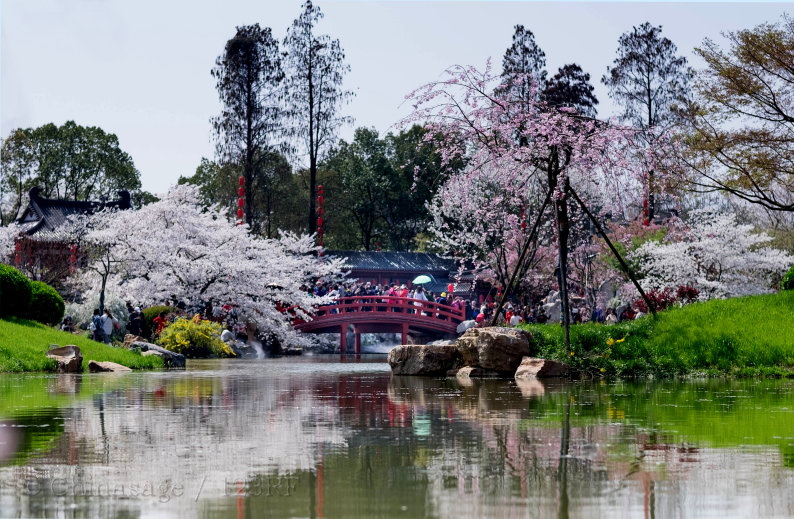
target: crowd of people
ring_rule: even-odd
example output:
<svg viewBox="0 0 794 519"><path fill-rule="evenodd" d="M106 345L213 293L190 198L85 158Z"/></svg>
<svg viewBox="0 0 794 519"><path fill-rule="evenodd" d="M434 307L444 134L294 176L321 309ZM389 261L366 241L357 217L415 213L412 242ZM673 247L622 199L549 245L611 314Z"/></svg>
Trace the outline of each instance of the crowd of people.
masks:
<svg viewBox="0 0 794 519"><path fill-rule="evenodd" d="M485 326L491 323L498 304L493 294L467 298L442 291L436 292L426 290L421 284L409 288L403 283L376 283L359 281L342 283L327 283L319 281L310 289L315 296L329 296L334 299L349 297L380 296L384 298L384 302L394 302L396 298L406 298L446 305L464 311L464 320L474 320L478 326ZM585 304L571 303L571 323L596 322L609 324L638 318L644 316L642 312L627 305L612 309L595 308L590 312ZM541 300L536 304L520 304L516 302L508 302L501 310L496 322L500 325L516 326L520 323L549 323L550 317L546 311L546 300Z"/></svg>

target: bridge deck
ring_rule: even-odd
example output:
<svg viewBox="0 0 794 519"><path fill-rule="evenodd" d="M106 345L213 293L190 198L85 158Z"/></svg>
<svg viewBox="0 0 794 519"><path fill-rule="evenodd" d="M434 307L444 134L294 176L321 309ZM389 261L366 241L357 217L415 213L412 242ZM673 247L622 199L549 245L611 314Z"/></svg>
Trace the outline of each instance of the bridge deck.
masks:
<svg viewBox="0 0 794 519"><path fill-rule="evenodd" d="M465 319L465 311L451 306L415 299L392 296L354 296L339 298L334 304L321 306L314 310L312 321L299 321L294 324L295 329L308 333L340 333L340 346L343 354L346 350L346 336L349 325L353 325L356 340L355 349L356 353L360 353L360 334L365 333L402 333L402 344L406 344L409 332L435 332L455 334L458 325Z"/></svg>

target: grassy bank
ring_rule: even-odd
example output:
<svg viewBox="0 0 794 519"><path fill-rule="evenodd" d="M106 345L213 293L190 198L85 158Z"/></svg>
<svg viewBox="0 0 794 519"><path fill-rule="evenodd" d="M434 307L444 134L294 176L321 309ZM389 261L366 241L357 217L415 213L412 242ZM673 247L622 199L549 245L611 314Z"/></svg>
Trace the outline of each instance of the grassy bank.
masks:
<svg viewBox="0 0 794 519"><path fill-rule="evenodd" d="M594 375L633 376L650 374L668 376L702 373L710 375L723 374L746 375L794 376L794 291L785 291L777 294L698 303L660 313L657 319L649 318L612 325L584 324L571 327L571 350L564 347L562 326L556 325L526 325L533 333L533 355L569 362L578 370Z"/></svg>
<svg viewBox="0 0 794 519"><path fill-rule="evenodd" d="M154 369L163 367L162 360L155 356L144 357L137 353L124 349L110 347L84 337L60 331L32 321L11 319L13 320L0 320L0 372L55 372L56 363L44 356L52 343L61 346L71 344L79 347L84 358L83 367L86 372L89 360L116 362L134 369Z"/></svg>

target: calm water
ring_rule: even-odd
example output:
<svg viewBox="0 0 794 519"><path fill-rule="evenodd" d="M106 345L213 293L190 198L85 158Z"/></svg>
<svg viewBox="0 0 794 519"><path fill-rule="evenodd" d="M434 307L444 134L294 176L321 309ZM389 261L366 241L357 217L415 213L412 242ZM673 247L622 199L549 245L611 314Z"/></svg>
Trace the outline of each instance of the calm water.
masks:
<svg viewBox="0 0 794 519"><path fill-rule="evenodd" d="M351 518L394 517L472 518L491 517L794 517L794 381L561 383L490 381L462 385L453 380L392 377L382 356L340 362L340 358L195 362L185 372L78 376L0 375L0 517L328 517Z"/></svg>

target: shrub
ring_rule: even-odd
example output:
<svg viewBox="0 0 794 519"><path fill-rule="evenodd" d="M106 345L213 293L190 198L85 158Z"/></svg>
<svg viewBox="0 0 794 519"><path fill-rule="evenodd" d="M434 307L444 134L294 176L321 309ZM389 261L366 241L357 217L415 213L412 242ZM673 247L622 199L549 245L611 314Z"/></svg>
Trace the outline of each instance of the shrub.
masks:
<svg viewBox="0 0 794 519"><path fill-rule="evenodd" d="M32 295L30 306L26 316L28 318L45 324L54 325L60 322L64 314L65 304L62 298L57 291L45 283L38 281L31 281Z"/></svg>
<svg viewBox="0 0 794 519"><path fill-rule="evenodd" d="M189 358L204 358L212 356L221 357L235 357L234 353L230 347L220 339L221 325L207 320L200 320L198 315L191 320L179 318L162 332L158 341L162 346L171 351L182 354Z"/></svg>
<svg viewBox="0 0 794 519"><path fill-rule="evenodd" d="M794 266L792 266L784 276L781 282L781 288L784 290L794 290Z"/></svg>
<svg viewBox="0 0 794 519"><path fill-rule="evenodd" d="M691 303L697 300L699 296L699 291L694 287L686 285L682 285L678 287L676 295L677 299L683 304Z"/></svg>
<svg viewBox="0 0 794 519"><path fill-rule="evenodd" d="M655 311L662 311L672 306L676 299L676 297L672 289L668 287L663 290L649 290L646 294ZM648 306L643 298L641 298L634 302L633 306L644 313L649 313Z"/></svg>
<svg viewBox="0 0 794 519"><path fill-rule="evenodd" d="M13 317L26 317L32 298L32 287L29 279L16 269L7 265L0 264L0 318Z"/></svg>
<svg viewBox="0 0 794 519"><path fill-rule="evenodd" d="M143 315L142 322L142 329L143 337L148 338L152 337L153 327L153 320L164 310L167 314L171 312L171 308L168 306L152 306L142 310Z"/></svg>

